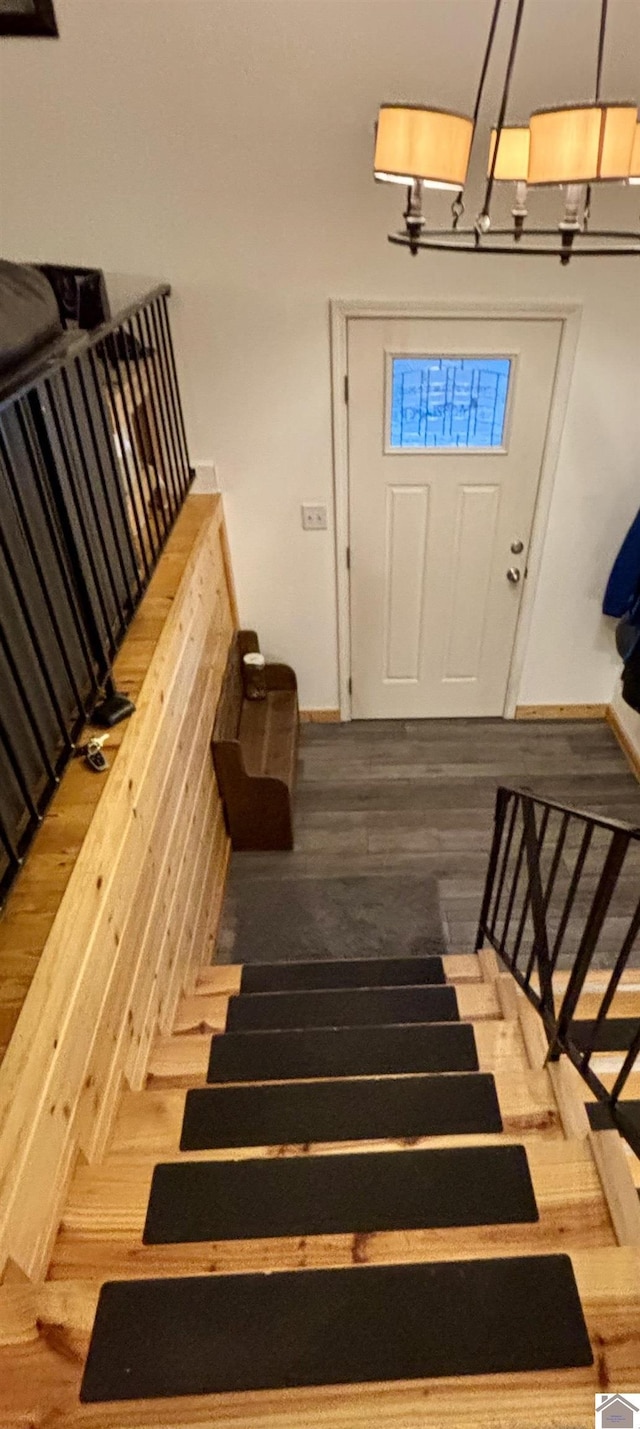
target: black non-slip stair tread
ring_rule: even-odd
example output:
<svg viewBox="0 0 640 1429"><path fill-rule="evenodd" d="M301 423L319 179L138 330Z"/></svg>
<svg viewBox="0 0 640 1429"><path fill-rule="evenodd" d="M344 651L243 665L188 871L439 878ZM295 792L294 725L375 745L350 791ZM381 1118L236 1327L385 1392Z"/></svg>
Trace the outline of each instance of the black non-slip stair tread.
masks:
<svg viewBox="0 0 640 1429"><path fill-rule="evenodd" d="M241 994L230 998L226 1024L227 1031L314 1027L373 1025L397 1023L458 1021L459 1016L456 992L452 986L411 986L397 988L350 989Z"/></svg>
<svg viewBox="0 0 640 1429"><path fill-rule="evenodd" d="M511 1145L408 1151L221 1162L185 1162L155 1167L143 1241L149 1244L384 1231L536 1222L539 1218L526 1153L523 1146Z"/></svg>
<svg viewBox="0 0 640 1429"><path fill-rule="evenodd" d="M592 1130L604 1130L618 1128L623 1132L628 1128L635 1140L640 1140L640 1100L629 1099L617 1101L614 1117L607 1102L591 1102L586 1104L587 1112Z"/></svg>
<svg viewBox="0 0 640 1429"><path fill-rule="evenodd" d="M570 1258L566 1254L374 1267L107 1283L102 1287L80 1397L86 1403L284 1388L565 1369L592 1365L593 1357Z"/></svg>
<svg viewBox="0 0 640 1429"><path fill-rule="evenodd" d="M180 1149L188 1150L347 1141L498 1132L503 1128L493 1075L484 1072L418 1076L199 1088L187 1091Z"/></svg>
<svg viewBox="0 0 640 1429"><path fill-rule="evenodd" d="M478 1071L478 1059L473 1025L461 1022L328 1028L290 1029L270 1031L227 1032L212 1039L207 1081L211 1083L282 1080L412 1073Z"/></svg>
<svg viewBox="0 0 640 1429"><path fill-rule="evenodd" d="M638 1018L606 1018L600 1026L594 1051L606 1052L625 1051L629 1049L638 1029ZM577 1019L571 1022L570 1034L577 1047L585 1049L590 1046L596 1024L596 1019Z"/></svg>
<svg viewBox="0 0 640 1429"><path fill-rule="evenodd" d="M396 958L373 958L252 964L243 966L240 989L244 993L276 991L348 988L395 987L403 985L433 985L444 984L446 980L441 957L400 957Z"/></svg>

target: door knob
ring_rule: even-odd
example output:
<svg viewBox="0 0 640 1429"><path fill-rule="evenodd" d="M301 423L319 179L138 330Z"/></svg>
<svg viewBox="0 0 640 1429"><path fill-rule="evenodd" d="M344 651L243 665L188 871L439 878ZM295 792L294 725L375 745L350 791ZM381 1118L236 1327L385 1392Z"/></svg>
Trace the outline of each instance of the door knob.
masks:
<svg viewBox="0 0 640 1429"><path fill-rule="evenodd" d="M517 555L521 554L524 548L522 540L516 538L511 544L510 549L512 553Z"/></svg>
<svg viewBox="0 0 640 1429"><path fill-rule="evenodd" d="M507 580L511 583L515 585L519 583L521 578L521 573L519 569L511 566L506 572Z"/></svg>

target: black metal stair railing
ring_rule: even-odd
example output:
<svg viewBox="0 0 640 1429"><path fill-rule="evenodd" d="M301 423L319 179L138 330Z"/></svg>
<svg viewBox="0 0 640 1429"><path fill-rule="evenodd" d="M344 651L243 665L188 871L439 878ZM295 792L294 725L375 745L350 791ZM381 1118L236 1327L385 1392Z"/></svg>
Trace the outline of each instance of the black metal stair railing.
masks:
<svg viewBox="0 0 640 1429"><path fill-rule="evenodd" d="M535 796L527 790L498 787L496 799L493 837L475 948L491 944L540 1015L549 1042L549 1061L566 1054L602 1105L599 1124L615 1125L640 1156L640 1120L636 1105L624 1101L625 1088L640 1051L640 1018L609 1019L624 971L635 963L640 929L640 828ZM579 1018L579 1004L589 973L596 968L609 974L594 1017ZM607 1086L593 1066L596 1053L614 1050L624 1055L612 1085ZM562 996L558 991L560 970L565 974Z"/></svg>
<svg viewBox="0 0 640 1429"><path fill-rule="evenodd" d="M79 731L101 702L114 700L112 664L186 498L192 480L168 309L169 286L163 285L93 332L70 332L0 387L0 905L16 874L73 750Z"/></svg>

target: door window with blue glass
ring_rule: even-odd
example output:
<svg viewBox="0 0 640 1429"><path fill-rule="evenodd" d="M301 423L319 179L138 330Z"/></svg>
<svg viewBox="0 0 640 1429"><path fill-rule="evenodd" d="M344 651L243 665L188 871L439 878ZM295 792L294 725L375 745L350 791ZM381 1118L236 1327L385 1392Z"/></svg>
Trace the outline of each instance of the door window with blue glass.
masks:
<svg viewBox="0 0 640 1429"><path fill-rule="evenodd" d="M504 357L393 356L391 363L390 450L465 449L504 449L508 392L511 373L511 359Z"/></svg>

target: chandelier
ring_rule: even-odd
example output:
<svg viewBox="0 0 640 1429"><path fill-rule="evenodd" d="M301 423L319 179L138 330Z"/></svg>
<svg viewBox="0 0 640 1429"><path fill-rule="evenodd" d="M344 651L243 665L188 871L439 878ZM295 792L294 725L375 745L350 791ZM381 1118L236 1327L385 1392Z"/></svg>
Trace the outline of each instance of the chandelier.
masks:
<svg viewBox="0 0 640 1429"><path fill-rule="evenodd" d="M376 130L374 173L376 180L404 185L408 189L403 230L389 235L389 241L417 254L421 249L508 254L524 253L559 257L564 266L575 256L640 254L640 229L598 229L591 224L591 202L597 184L640 184L640 130L637 102L602 99L601 86L609 0L601 0L593 102L536 110L525 124L508 121L509 96L526 0L517 0L498 114L491 133L483 204L473 223L464 223L464 198L471 151L477 139L478 120L503 0L494 0L486 47L472 116L425 106L381 105ZM537 188L559 187L563 196L562 214L556 227L544 227L531 222L527 206ZM423 209L426 194L433 188L454 191L451 227L428 228ZM490 211L496 184L513 185L512 226L493 227Z"/></svg>

